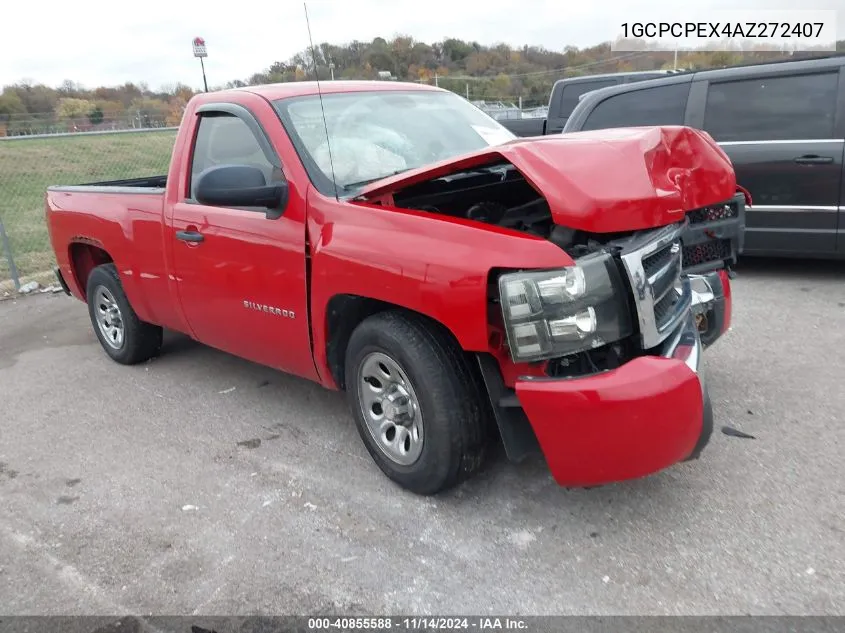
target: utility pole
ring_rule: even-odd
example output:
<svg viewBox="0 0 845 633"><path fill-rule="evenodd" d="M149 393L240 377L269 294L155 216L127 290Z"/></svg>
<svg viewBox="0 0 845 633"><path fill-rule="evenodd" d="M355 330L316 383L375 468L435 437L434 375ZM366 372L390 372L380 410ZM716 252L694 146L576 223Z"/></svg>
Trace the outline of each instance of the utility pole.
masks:
<svg viewBox="0 0 845 633"><path fill-rule="evenodd" d="M674 51L674 67L673 65L674 70L677 70L678 52L677 46Z"/></svg>
<svg viewBox="0 0 845 633"><path fill-rule="evenodd" d="M202 72L204 85L204 91L208 93L208 88L207 83L206 76L204 68L204 63L202 58L200 58Z"/></svg>
<svg viewBox="0 0 845 633"><path fill-rule="evenodd" d="M469 84L467 81L466 86L466 100L469 101Z"/></svg>
<svg viewBox="0 0 845 633"><path fill-rule="evenodd" d="M334 71L335 65L333 62L329 62L329 67L331 75L331 79L333 82L334 78Z"/></svg>
<svg viewBox="0 0 845 633"><path fill-rule="evenodd" d="M195 37L192 43L194 57L199 58L201 65L205 92L208 92L208 88L204 66L203 58L207 57L207 51L205 41L202 37Z"/></svg>
<svg viewBox="0 0 845 633"><path fill-rule="evenodd" d="M439 87L438 76L437 72L435 71L434 77L435 79L435 86Z"/></svg>

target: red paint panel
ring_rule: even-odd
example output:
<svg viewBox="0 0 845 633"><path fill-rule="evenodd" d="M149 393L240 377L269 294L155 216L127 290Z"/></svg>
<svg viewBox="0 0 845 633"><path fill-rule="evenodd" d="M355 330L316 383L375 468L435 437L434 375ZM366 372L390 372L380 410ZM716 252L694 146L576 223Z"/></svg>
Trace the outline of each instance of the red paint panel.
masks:
<svg viewBox="0 0 845 633"><path fill-rule="evenodd" d="M694 447L702 430L703 404L701 387L697 376L680 360L651 357L640 357L615 370L593 377L569 380L521 380L516 383L516 393L532 425L553 476L558 484L565 486L586 486L603 484L645 476L666 468L686 458Z"/></svg>

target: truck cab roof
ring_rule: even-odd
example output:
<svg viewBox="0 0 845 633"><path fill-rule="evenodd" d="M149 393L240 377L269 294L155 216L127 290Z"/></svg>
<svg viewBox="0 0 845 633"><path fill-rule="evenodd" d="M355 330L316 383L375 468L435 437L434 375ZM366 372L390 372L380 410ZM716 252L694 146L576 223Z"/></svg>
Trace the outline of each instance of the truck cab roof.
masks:
<svg viewBox="0 0 845 633"><path fill-rule="evenodd" d="M373 80L336 80L319 82L319 93L326 94L349 93L367 91L445 91L441 88L421 83ZM258 85L232 89L208 94L210 100L218 100L228 92L251 92L272 101L281 99L315 95L318 95L318 83L313 81L290 82ZM203 93L200 97L206 97Z"/></svg>

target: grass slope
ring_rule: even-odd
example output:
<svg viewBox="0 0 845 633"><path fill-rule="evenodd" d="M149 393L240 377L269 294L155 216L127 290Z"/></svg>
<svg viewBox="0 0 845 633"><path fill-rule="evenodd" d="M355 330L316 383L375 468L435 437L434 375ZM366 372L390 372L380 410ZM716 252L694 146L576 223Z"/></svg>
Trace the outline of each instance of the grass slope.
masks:
<svg viewBox="0 0 845 633"><path fill-rule="evenodd" d="M165 174L168 168L176 131L150 131L148 132L11 140L0 141L0 219L4 225L19 274L24 277L50 269L54 260L44 219L44 196L46 188L51 185L70 185L109 180ZM0 251L0 282L9 280L10 272L4 254Z"/></svg>

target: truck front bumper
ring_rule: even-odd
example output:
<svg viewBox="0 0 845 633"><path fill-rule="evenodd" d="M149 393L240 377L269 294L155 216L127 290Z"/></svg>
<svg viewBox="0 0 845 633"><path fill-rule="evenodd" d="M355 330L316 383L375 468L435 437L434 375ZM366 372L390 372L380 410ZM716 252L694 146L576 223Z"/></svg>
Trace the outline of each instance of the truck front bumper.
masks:
<svg viewBox="0 0 845 633"><path fill-rule="evenodd" d="M731 315L729 283L726 273L722 272L693 277L694 303L686 319L653 355L641 356L613 370L582 378L520 378L515 385L516 396L528 419L554 478L561 486L593 486L646 476L685 460L696 458L708 442L713 429L713 418L707 386L701 373L703 338L710 345L729 328ZM699 331L703 321L706 331Z"/></svg>

